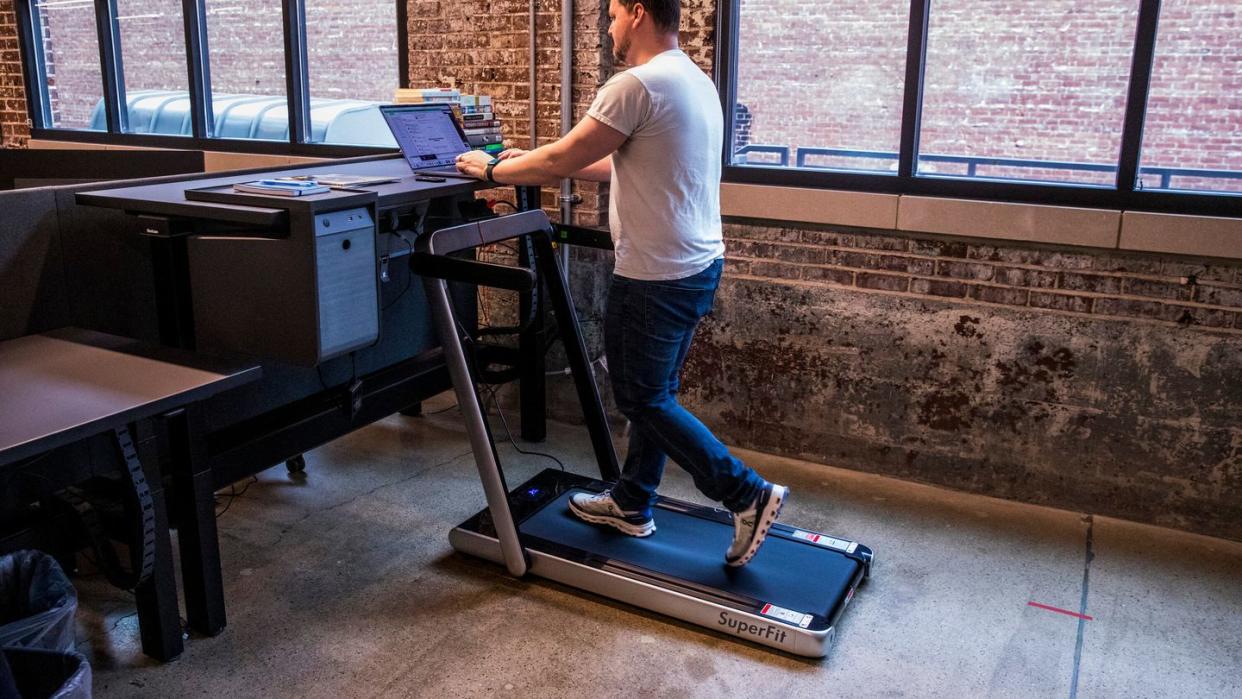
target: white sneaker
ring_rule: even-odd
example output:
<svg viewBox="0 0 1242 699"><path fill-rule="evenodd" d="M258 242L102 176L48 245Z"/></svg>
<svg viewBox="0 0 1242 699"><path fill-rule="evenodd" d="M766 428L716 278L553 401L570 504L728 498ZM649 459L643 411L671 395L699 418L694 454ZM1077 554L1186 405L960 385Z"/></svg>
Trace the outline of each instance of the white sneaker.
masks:
<svg viewBox="0 0 1242 699"><path fill-rule="evenodd" d="M570 509L573 514L585 521L596 524L601 524L613 527L626 534L638 537L650 536L656 529L653 518L646 516L637 511L625 511L620 508L612 497L609 489L597 494L576 493L570 497Z"/></svg>
<svg viewBox="0 0 1242 699"><path fill-rule="evenodd" d="M732 514L735 532L732 544L726 554L726 562L729 566L738 567L746 565L755 555L765 540L770 527L774 524L788 494L788 488L770 483L759 494L750 508L742 512Z"/></svg>

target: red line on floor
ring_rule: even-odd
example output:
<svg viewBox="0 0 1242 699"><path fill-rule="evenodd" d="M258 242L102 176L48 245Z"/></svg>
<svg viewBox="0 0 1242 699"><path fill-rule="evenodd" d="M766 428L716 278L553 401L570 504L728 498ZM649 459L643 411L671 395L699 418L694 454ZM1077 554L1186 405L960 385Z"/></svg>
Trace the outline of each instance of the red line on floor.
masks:
<svg viewBox="0 0 1242 699"><path fill-rule="evenodd" d="M1028 606L1034 607L1086 620L1093 620L1093 617L1081 614L1067 610L1031 601L1029 601Z"/></svg>

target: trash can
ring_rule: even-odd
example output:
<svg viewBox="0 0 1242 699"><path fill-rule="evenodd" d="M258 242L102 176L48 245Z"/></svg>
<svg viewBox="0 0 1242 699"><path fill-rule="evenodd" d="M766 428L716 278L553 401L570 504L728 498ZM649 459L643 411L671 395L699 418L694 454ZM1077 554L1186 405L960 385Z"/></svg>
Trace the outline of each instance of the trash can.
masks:
<svg viewBox="0 0 1242 699"><path fill-rule="evenodd" d="M76 591L55 559L40 551L21 551L0 557L0 648L16 647L48 650L66 653L75 649L75 616L77 604Z"/></svg>
<svg viewBox="0 0 1242 699"><path fill-rule="evenodd" d="M3 684L4 667L0 667L0 697L8 697L5 691L14 692L22 699L92 699L92 675L90 666L85 657L75 652L65 652L25 648L6 648L0 654L0 665L7 665L10 670L8 687Z"/></svg>
<svg viewBox="0 0 1242 699"><path fill-rule="evenodd" d="M0 691L0 697L19 696L23 699L91 699L91 670L86 658L75 651L75 618L77 603L76 591L55 559L40 551L21 551L0 557Z"/></svg>

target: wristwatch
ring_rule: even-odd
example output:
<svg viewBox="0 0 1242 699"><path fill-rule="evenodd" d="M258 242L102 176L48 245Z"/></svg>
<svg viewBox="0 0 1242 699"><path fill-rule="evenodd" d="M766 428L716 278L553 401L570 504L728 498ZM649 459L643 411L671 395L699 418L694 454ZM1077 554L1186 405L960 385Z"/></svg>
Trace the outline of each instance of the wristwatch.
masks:
<svg viewBox="0 0 1242 699"><path fill-rule="evenodd" d="M496 181L493 175L493 171L496 165L502 161L499 157L493 157L487 164L484 172L486 181L495 183Z"/></svg>

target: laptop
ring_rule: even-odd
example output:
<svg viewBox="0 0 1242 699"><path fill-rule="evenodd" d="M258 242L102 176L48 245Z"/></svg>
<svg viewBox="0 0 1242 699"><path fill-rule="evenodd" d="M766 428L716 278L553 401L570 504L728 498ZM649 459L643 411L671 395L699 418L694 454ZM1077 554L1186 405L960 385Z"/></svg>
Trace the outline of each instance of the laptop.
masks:
<svg viewBox="0 0 1242 699"><path fill-rule="evenodd" d="M456 157L461 153L472 150L460 125L454 115L452 105L437 103L433 104L412 104L380 105L379 109L409 165L417 175L447 176L468 179L475 179L459 172L455 167Z"/></svg>

